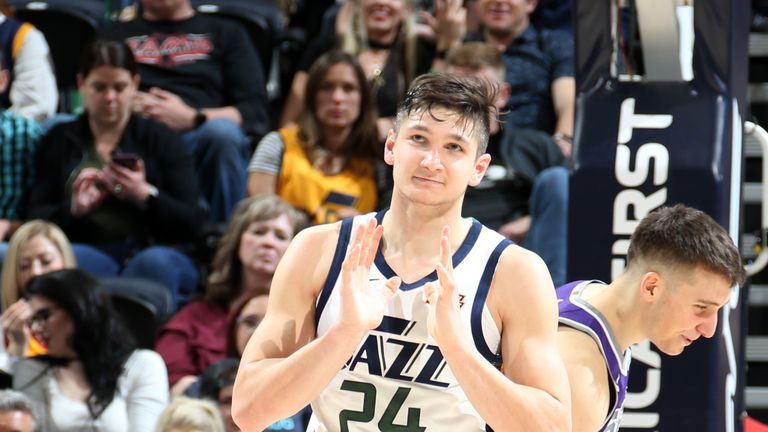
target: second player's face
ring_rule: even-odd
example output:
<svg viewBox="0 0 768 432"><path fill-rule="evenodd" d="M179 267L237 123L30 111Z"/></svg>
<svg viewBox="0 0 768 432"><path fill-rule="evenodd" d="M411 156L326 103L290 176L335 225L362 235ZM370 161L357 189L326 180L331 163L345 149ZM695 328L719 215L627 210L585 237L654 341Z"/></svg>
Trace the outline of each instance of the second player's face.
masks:
<svg viewBox="0 0 768 432"><path fill-rule="evenodd" d="M385 161L392 166L396 192L402 194L412 202L429 205L440 205L453 203L463 195L467 186L476 186L480 181L491 159L487 154L477 157L479 133L470 121L464 121L454 112L435 106L430 112L416 113L403 120L397 133L391 132L385 145Z"/></svg>
<svg viewBox="0 0 768 432"><path fill-rule="evenodd" d="M700 267L696 267L693 271L679 272L669 282L669 286L665 287L665 292L659 300L654 313L651 340L663 353L670 355L677 355L700 337L711 338L716 330L719 309L729 302L731 291L731 285L725 277Z"/></svg>

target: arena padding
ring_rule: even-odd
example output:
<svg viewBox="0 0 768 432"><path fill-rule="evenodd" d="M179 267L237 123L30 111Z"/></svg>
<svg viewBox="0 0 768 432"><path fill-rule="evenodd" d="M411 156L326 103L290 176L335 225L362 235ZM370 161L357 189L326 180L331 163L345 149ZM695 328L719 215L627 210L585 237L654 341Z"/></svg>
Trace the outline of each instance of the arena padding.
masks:
<svg viewBox="0 0 768 432"><path fill-rule="evenodd" d="M575 0L577 108L574 135L574 159L570 182L568 280L597 278L608 281L619 274L624 266L629 237L642 216L662 205L682 203L705 211L728 229L735 241L739 239L742 173L742 122L746 115L747 57L750 10L748 2L720 0L694 2L695 39L693 57L694 78L690 81L665 82L631 81L612 76L611 2ZM742 319L745 312L746 289L736 288L731 303L721 311L717 331L713 339L699 341L677 357L665 356L647 344L634 348L629 391L621 430L656 431L740 431L744 392L744 349L746 333Z"/></svg>

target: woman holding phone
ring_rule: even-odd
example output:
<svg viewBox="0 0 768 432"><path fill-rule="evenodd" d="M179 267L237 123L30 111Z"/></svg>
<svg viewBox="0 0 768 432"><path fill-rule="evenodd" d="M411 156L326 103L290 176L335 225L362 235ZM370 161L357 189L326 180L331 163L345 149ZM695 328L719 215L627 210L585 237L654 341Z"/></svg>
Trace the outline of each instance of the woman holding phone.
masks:
<svg viewBox="0 0 768 432"><path fill-rule="evenodd" d="M59 124L49 131L37 152L35 165L37 178L30 194L28 216L52 221L58 224L73 242L93 246L86 257L77 256L78 260L102 260L104 267L111 267L125 275L143 277L166 284L176 305L183 303L197 288L199 281L197 268L189 257L168 245L191 244L196 238L196 223L201 220L193 157L176 134L159 123L132 114L132 104L138 88L139 78L132 52L122 41L96 41L85 49L77 78L78 86L84 101L85 112L72 121Z"/></svg>

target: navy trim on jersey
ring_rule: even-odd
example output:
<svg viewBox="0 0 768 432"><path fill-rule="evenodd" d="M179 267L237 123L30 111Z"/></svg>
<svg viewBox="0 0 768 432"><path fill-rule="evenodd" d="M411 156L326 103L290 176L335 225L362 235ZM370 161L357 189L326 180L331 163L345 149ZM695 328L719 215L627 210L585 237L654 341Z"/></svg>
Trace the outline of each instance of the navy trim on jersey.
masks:
<svg viewBox="0 0 768 432"><path fill-rule="evenodd" d="M331 265L327 277L320 295L318 299L315 314L315 329L317 327L324 308L333 290L335 283L341 272L341 267L345 257L348 244L350 240L353 223L353 218L342 219L337 245Z"/></svg>
<svg viewBox="0 0 768 432"><path fill-rule="evenodd" d="M495 365L501 364L501 356L490 349L487 344L482 329L482 319L483 311L493 277L499 260L501 255L506 248L514 243L507 239L502 239L491 254L481 277L472 307L471 320L471 329L476 348L488 361Z"/></svg>
<svg viewBox="0 0 768 432"><path fill-rule="evenodd" d="M482 229L482 224L476 220L473 220L472 225L466 237L461 245L452 256L452 263L454 268L460 264L468 254L476 242ZM397 275L387 263L381 251L380 246L375 258L375 264L384 277L387 279ZM400 289L406 291L420 287L429 282L433 282L438 280L437 272L433 271L417 281L410 283L402 282ZM380 216L383 220L383 212L376 214L377 220L381 223Z"/></svg>

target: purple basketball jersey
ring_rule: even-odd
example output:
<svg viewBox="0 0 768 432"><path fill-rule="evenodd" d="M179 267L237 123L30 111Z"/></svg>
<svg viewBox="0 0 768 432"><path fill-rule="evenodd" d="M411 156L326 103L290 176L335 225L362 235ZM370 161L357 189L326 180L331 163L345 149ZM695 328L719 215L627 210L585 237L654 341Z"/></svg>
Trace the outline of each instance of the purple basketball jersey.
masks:
<svg viewBox="0 0 768 432"><path fill-rule="evenodd" d="M604 358L607 369L613 385L609 387L612 393L611 398L612 404L602 425L598 432L614 432L619 430L627 388L629 366L631 359L631 352L629 348L622 354L607 321L602 314L580 297L581 291L588 285L592 283L603 283L598 281L575 281L562 286L556 290L559 304L559 323L583 332L591 336L597 343Z"/></svg>

